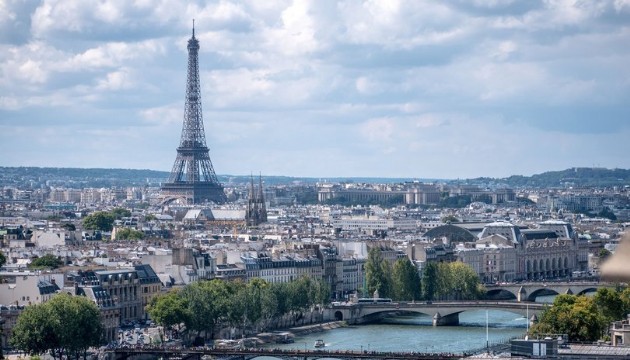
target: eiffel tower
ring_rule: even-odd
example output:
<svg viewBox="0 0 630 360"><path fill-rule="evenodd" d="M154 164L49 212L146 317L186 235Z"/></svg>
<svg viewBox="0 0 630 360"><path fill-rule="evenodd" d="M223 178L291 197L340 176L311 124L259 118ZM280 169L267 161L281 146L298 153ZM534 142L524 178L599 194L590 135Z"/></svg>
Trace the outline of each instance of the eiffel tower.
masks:
<svg viewBox="0 0 630 360"><path fill-rule="evenodd" d="M222 186L217 179L209 154L209 149L206 144L205 134L202 113L198 59L199 41L195 38L194 25L193 21L192 37L188 41L188 63L185 106L183 126L180 143L177 149L177 156L167 183L162 184L161 195L164 203L180 200L187 204L201 204L206 202L225 203L227 199Z"/></svg>

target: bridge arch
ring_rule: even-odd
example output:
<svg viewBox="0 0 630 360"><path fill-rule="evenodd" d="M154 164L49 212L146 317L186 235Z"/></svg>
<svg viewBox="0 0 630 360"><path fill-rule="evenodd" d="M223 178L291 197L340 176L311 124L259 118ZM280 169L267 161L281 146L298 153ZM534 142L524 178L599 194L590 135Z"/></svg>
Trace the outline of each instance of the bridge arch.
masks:
<svg viewBox="0 0 630 360"><path fill-rule="evenodd" d="M578 292L576 295L585 295L585 294L593 292L593 293L597 291L598 289L594 287L588 287Z"/></svg>
<svg viewBox="0 0 630 360"><path fill-rule="evenodd" d="M538 296L554 295L558 295L560 294L556 291L548 288L542 288L534 291L530 293L527 297L527 301L529 301L534 302Z"/></svg>
<svg viewBox="0 0 630 360"><path fill-rule="evenodd" d="M496 289L489 289L486 293L486 298L496 300L516 300L518 299L517 295L513 292L509 290L500 288Z"/></svg>
<svg viewBox="0 0 630 360"><path fill-rule="evenodd" d="M337 310L336 312L335 310L334 317L336 321L343 321L344 319L342 311Z"/></svg>

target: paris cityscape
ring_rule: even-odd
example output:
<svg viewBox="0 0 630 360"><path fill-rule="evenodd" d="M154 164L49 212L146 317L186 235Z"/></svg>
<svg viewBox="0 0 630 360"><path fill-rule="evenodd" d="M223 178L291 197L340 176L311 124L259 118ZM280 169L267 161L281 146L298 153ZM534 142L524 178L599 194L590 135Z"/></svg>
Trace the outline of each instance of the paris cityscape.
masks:
<svg viewBox="0 0 630 360"><path fill-rule="evenodd" d="M4 28L0 115L0 359L244 358L445 359L464 358L625 358L630 355L630 274L626 257L630 255L630 166L628 155L628 53L622 45L630 33L619 21L629 18L630 4L623 1L520 3L505 2L439 3L337 1L328 3L296 1L273 5L236 2L164 2L160 5L45 1L27 6L16 1L0 5L0 28ZM80 74L96 76L89 86ZM351 62L344 51L362 55ZM143 13L154 17L135 24ZM50 56L36 59L37 50ZM467 43L479 38L479 48Z"/></svg>

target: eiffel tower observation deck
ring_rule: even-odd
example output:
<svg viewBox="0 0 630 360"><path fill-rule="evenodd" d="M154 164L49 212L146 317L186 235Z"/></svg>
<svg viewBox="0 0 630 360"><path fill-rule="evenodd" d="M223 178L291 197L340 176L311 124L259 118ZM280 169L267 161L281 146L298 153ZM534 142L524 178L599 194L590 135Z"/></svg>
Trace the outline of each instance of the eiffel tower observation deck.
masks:
<svg viewBox="0 0 630 360"><path fill-rule="evenodd" d="M176 201L185 204L201 204L209 202L219 203L225 203L227 199L223 187L218 180L212 164L206 143L202 112L198 58L199 42L195 37L193 21L192 37L188 41L188 64L186 90L186 96L182 134L175 161L167 183L162 184L161 194L164 204Z"/></svg>

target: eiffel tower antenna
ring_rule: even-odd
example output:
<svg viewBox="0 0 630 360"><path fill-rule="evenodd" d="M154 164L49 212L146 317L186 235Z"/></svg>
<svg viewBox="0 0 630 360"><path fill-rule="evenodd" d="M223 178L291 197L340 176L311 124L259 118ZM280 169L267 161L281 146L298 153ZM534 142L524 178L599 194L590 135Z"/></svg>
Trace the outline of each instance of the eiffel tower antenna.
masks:
<svg viewBox="0 0 630 360"><path fill-rule="evenodd" d="M177 155L168 182L162 185L162 197L164 204L178 199L188 204L200 204L206 202L225 203L227 199L222 186L218 180L213 167L206 142L202 112L198 57L199 43L194 34L194 18L193 21L192 37L188 41L188 61L185 108L180 144L177 150Z"/></svg>

